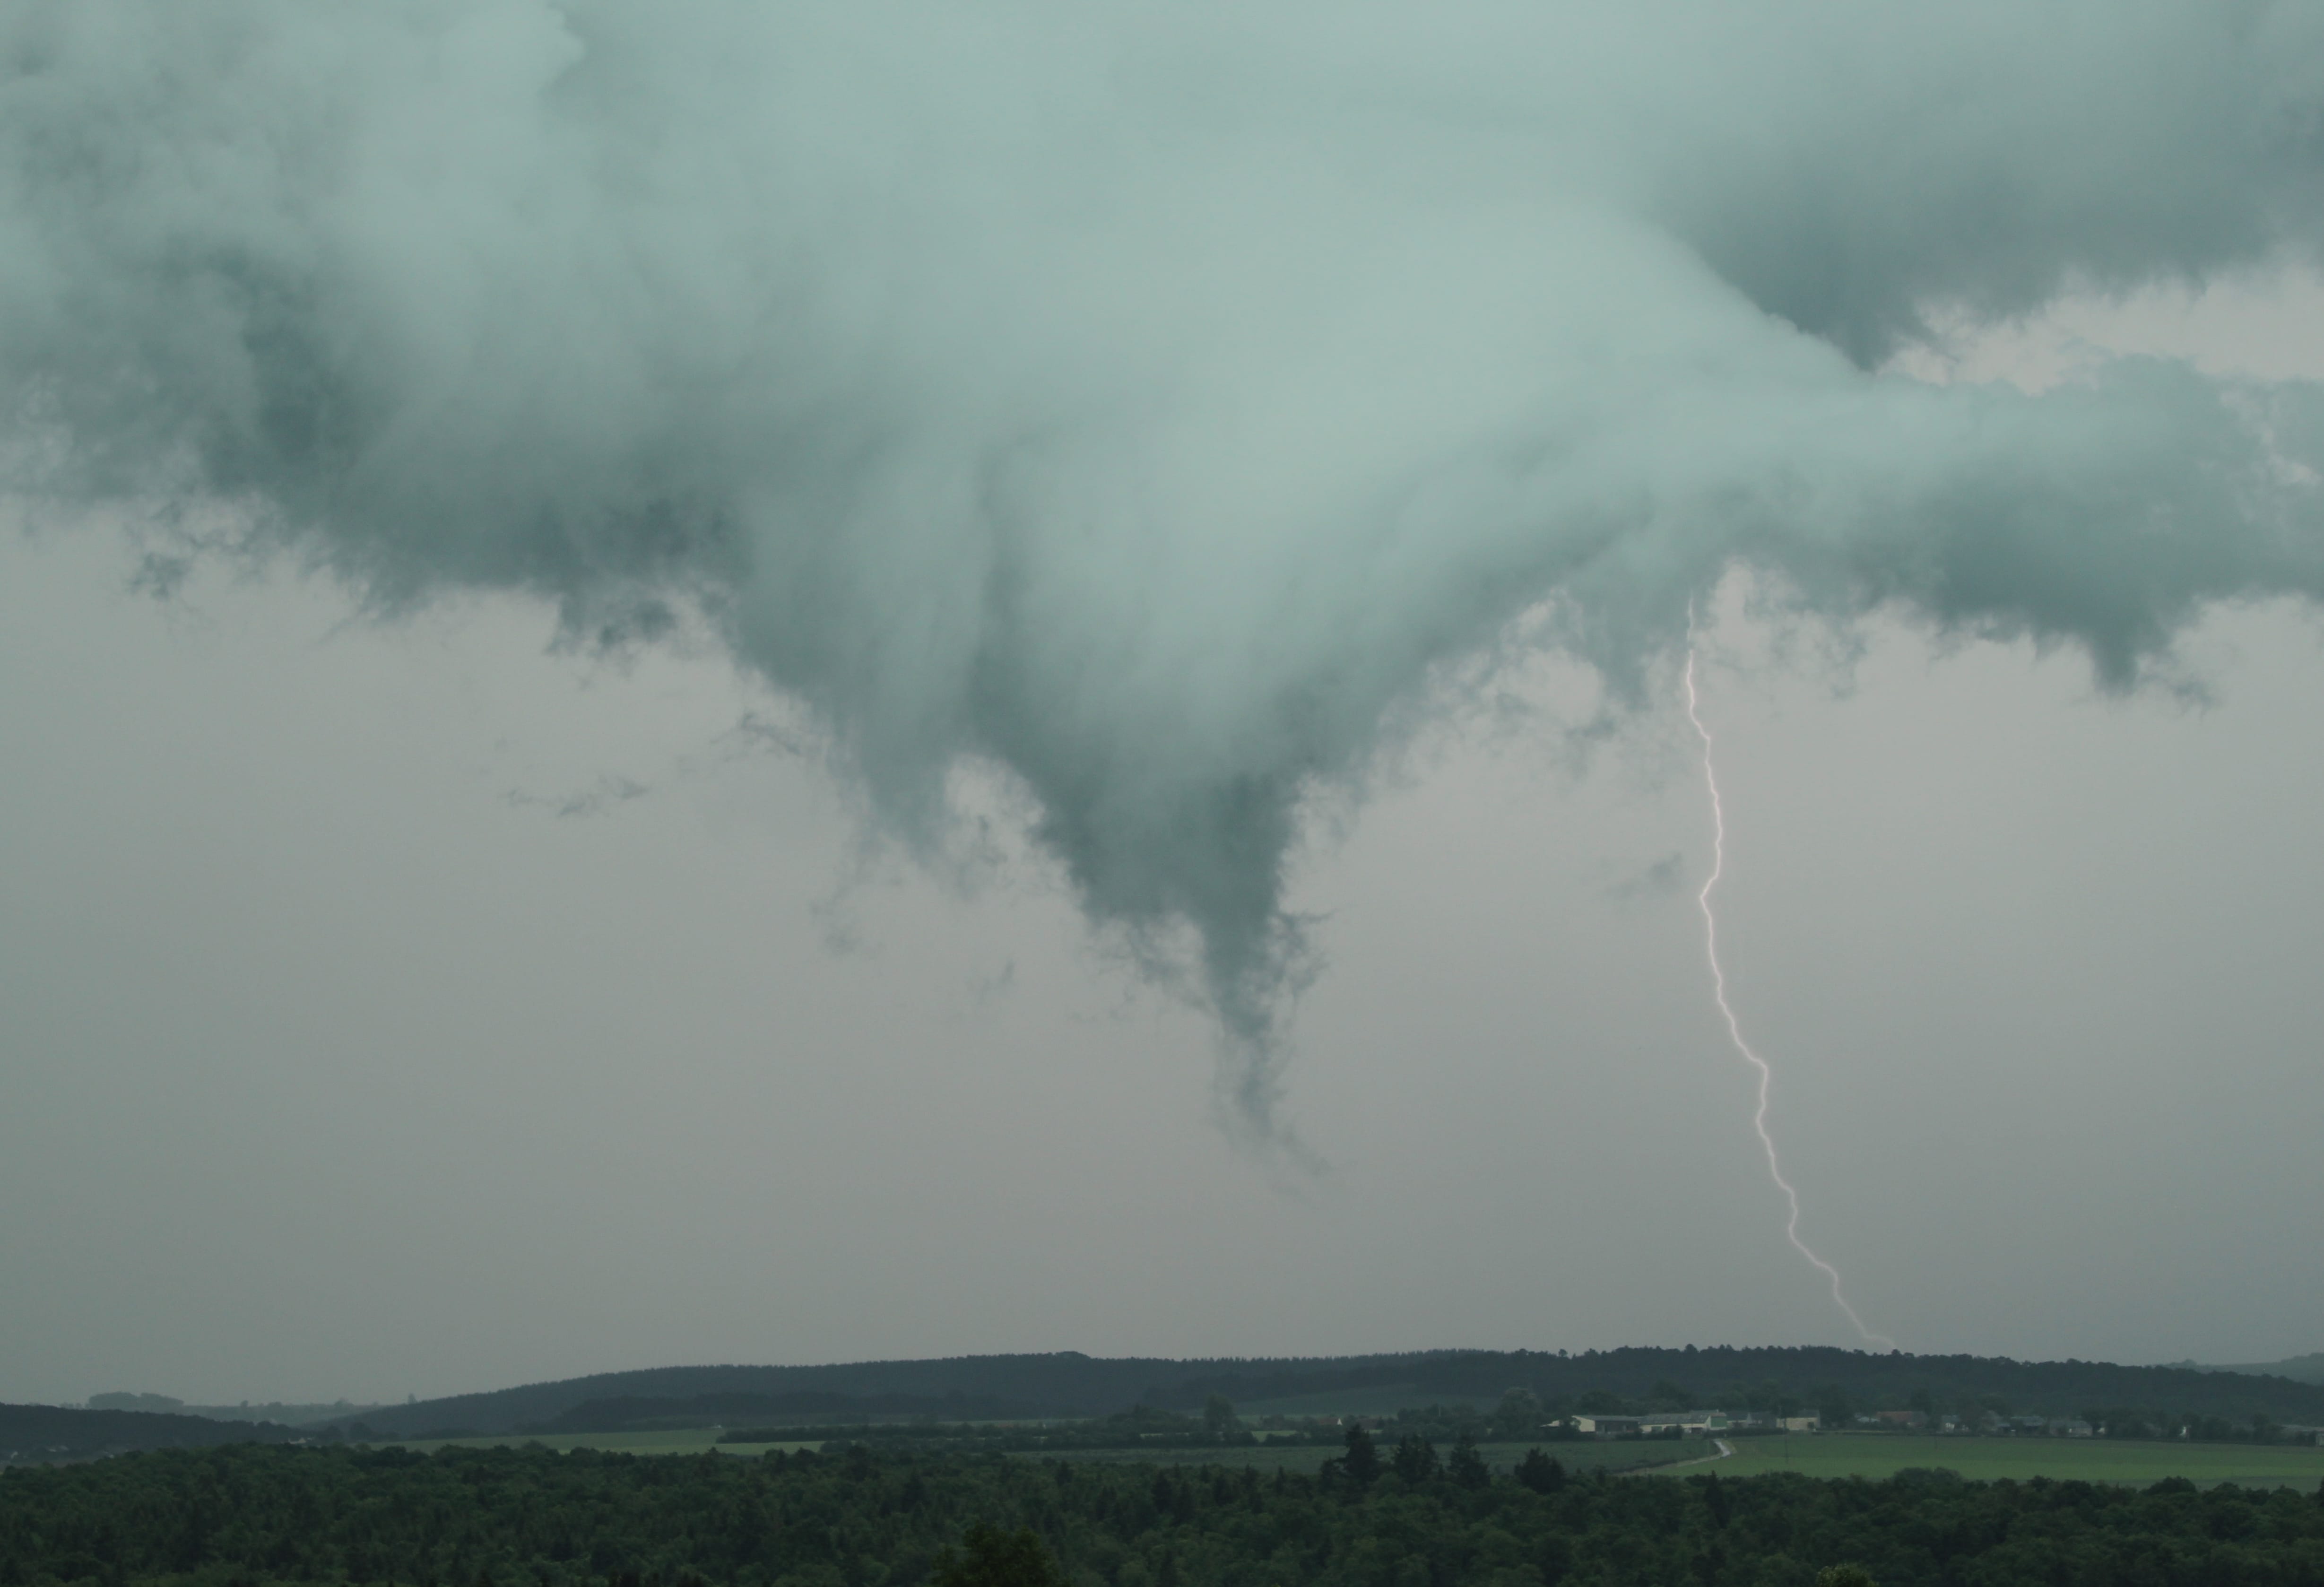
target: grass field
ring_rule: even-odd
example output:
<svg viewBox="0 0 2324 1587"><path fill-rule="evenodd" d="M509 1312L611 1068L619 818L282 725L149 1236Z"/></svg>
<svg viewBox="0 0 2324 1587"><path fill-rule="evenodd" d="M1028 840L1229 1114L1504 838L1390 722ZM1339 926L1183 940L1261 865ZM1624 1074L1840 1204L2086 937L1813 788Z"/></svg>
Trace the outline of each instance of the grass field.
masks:
<svg viewBox="0 0 2324 1587"><path fill-rule="evenodd" d="M1736 1456L1689 1470L1739 1476L1785 1469L1821 1478L1857 1475L1879 1480L1907 1467L1947 1467L1971 1480L2043 1477L2143 1485L2172 1475L2207 1485L2228 1481L2247 1486L2294 1486L2313 1491L2324 1479L2324 1450L2311 1447L2183 1444L2163 1442L1960 1436L1828 1434L1812 1436L1735 1439Z"/></svg>
<svg viewBox="0 0 2324 1587"><path fill-rule="evenodd" d="M1247 1465L1268 1474L1279 1469L1309 1474L1342 1452L1338 1444L1213 1449L1081 1451L1055 1455L1028 1455L1023 1458L1060 1458L1079 1462L1196 1465L1217 1464L1234 1471ZM1613 1470L1636 1468L1646 1463L1689 1460L1717 1453L1709 1442L1655 1440L1556 1443L1542 1446L1571 1470L1599 1467ZM1478 1446L1488 1464L1500 1471L1516 1465L1533 1444L1485 1444ZM1380 1435L1383 1459L1393 1450L1393 1435ZM1449 1453L1448 1445L1438 1445L1440 1458Z"/></svg>

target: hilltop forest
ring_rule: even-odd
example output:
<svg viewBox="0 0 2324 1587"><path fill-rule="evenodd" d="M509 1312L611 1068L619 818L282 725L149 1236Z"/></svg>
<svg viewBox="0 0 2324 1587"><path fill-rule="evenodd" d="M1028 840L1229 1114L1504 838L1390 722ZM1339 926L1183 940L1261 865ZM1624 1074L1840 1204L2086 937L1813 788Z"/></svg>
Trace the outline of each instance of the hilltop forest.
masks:
<svg viewBox="0 0 2324 1587"><path fill-rule="evenodd" d="M1216 1394L1242 1407L1338 1393L1397 1391L1404 1404L1468 1401L1489 1407L1512 1389L1527 1389L1552 1416L1572 1408L1883 1409L1923 1405L1946 1412L1971 1406L2018 1414L2073 1417L2101 1410L2107 1420L2179 1427L2195 1420L2246 1427L2258 1416L2277 1424L2324 1426L2324 1385L2236 1372L2080 1361L2021 1362L2003 1358L1882 1354L1821 1348L1686 1348L1596 1352L1437 1352L1351 1358L1193 1361L1093 1358L1074 1352L802 1367L688 1367L616 1373L370 1410L338 1425L380 1439L461 1432L601 1431L656 1426L857 1422L918 1416L957 1422L1003 1417L1096 1417L1139 1405L1196 1413Z"/></svg>

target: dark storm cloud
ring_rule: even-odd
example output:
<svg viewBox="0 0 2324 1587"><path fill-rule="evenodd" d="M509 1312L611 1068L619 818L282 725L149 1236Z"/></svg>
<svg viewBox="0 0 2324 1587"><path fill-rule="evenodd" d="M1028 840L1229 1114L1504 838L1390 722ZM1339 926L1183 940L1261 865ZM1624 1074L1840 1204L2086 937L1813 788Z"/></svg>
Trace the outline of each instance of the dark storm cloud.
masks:
<svg viewBox="0 0 2324 1587"><path fill-rule="evenodd" d="M331 571L382 610L475 587L538 594L585 642L650 641L698 612L748 668L806 705L886 832L931 843L947 822L947 775L966 761L1005 770L1090 918L1199 990L1226 1032L1231 1112L1256 1133L1273 1129L1285 992L1307 959L1283 888L1304 799L1360 782L1382 738L1528 614L1527 635L1589 660L1627 702L1724 568L1750 564L1812 613L1842 620L1882 605L1948 630L2080 642L2108 681L2130 682L2206 602L2319 590L2324 407L2312 386L2224 384L2168 362L2126 362L2040 397L1876 374L1937 314L1973 323L2031 312L2068 289L2125 289L2313 255L2324 205L2324 12L2289 4L1586 5L786 5L23 0L0 27L0 363L19 490L201 521Z"/></svg>

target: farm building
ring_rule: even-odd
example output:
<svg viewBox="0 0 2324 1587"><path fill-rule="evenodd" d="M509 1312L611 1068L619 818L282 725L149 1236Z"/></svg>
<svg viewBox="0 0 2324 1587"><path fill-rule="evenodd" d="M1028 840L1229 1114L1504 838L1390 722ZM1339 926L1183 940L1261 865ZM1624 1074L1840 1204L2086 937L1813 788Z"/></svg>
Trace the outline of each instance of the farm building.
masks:
<svg viewBox="0 0 2324 1587"><path fill-rule="evenodd" d="M1640 1435L1709 1436L1728 1430L1731 1425L1724 1412L1714 1410L1695 1410L1633 1416L1577 1415L1571 1419L1576 1431L1588 1435L1603 1438Z"/></svg>

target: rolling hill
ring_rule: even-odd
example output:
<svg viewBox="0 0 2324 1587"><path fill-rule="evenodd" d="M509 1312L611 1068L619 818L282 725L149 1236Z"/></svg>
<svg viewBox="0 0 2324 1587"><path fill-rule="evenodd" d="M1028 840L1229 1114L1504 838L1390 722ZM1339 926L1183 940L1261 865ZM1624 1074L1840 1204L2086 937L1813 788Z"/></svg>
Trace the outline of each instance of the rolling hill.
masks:
<svg viewBox="0 0 2324 1587"><path fill-rule="evenodd" d="M36 1405L0 1405L0 1460L64 1460L149 1449L205 1447L227 1444L294 1441L310 1435L280 1424L221 1421L196 1416L112 1409L83 1409Z"/></svg>
<svg viewBox="0 0 2324 1587"><path fill-rule="evenodd" d="M385 1407L335 1423L356 1436L408 1437L455 1430L491 1434L562 1428L809 1419L825 1422L926 1416L947 1420L1105 1416L1139 1403L1191 1411L1216 1392L1240 1405L1296 1398L1319 1410L1339 1396L1391 1397L1411 1405L1462 1399L1490 1407L1509 1388L1527 1388L1547 1405L1598 1391L1636 1398L1676 1388L1698 1404L1739 1403L1746 1390L1763 1386L1811 1401L1835 1388L1863 1409L1902 1407L1918 1391L1948 1407L1968 1398L1996 1399L2017 1413L2072 1416L2097 1407L2313 1426L2324 1424L2324 1385L2250 1373L2085 1361L2024 1362L2004 1358L1883 1354L1824 1348L1683 1348L1582 1352L1446 1351L1342 1358L1218 1359L1094 1358L1075 1352L798 1366L693 1366L609 1373Z"/></svg>
<svg viewBox="0 0 2324 1587"><path fill-rule="evenodd" d="M2301 1382L2324 1386L2324 1351L2270 1363L2213 1366L2204 1370L2214 1371L2287 1378Z"/></svg>

